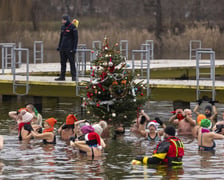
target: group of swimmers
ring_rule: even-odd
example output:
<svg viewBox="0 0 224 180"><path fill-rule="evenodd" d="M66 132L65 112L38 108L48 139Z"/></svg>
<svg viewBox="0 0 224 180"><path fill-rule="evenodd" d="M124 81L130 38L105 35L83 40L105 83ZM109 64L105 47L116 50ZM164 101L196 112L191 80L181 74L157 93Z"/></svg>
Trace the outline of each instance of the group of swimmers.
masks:
<svg viewBox="0 0 224 180"><path fill-rule="evenodd" d="M154 152L153 151L152 157L142 156L137 156L132 162L132 164L160 164L167 163L171 165L177 165L182 164L182 159L184 152L183 144L179 138L178 139L176 135L180 136L185 135L193 135L198 141L198 151L210 151L214 150L216 145L214 140L219 139L224 139L224 116L222 121L217 121L217 110L215 106L215 101L208 101L209 105L205 106L204 113L199 113L200 104L204 101L200 99L197 104L193 111L197 116L197 120L192 119L192 113L191 109L177 109L170 113L173 113L169 120L170 125L166 126L159 118L155 118L155 120L150 120L148 116L142 111L134 126L131 131L141 136L150 141L154 142L159 141ZM163 126L161 131L158 130L159 125ZM164 138L160 139L162 135ZM174 130L177 129L177 132Z"/></svg>
<svg viewBox="0 0 224 180"><path fill-rule="evenodd" d="M136 135L143 137L147 140L153 142L163 142L164 138L168 137L182 143L175 135L193 135L198 141L199 150L209 151L215 149L215 139L224 139L223 132L224 134L224 121L217 122L217 112L214 101L209 101L210 105L206 106L203 114L198 111L203 100L198 100L198 103L193 111L197 116L197 120L192 119L192 109L177 109L170 113L173 113L169 120L169 123L176 127L175 134L173 134L174 130L169 126L167 127L161 119L157 117L153 120L150 120L149 116L142 110L130 130ZM103 150L106 146L104 139L102 137L103 132L108 130L107 122L102 120L97 123L93 124L85 120L78 120L74 114L69 114L66 118L65 123L60 126L57 131L61 139L69 142L70 145L78 149L80 153L84 153L88 156L101 156ZM18 123L18 132L19 140L42 139L44 144L56 144L56 134L54 125L58 121L54 118L49 118L45 120L42 128L42 117L41 115L32 104L28 104L25 108L21 108L17 111L10 111L8 115ZM114 131L118 134L123 134L125 130L124 127L120 126ZM0 136L0 149L3 145L3 138ZM171 141L168 142L172 144Z"/></svg>
<svg viewBox="0 0 224 180"><path fill-rule="evenodd" d="M208 101L209 104L205 106L204 112L202 113L199 112L200 106L204 101L200 99L197 104L193 111L197 117L197 121L192 118L192 109L177 109L172 112L171 111L172 115L169 119L169 123L176 127L177 131L177 135L193 135L198 141L199 150L213 150L215 147L215 139L224 139L224 121L217 121L217 117L218 113L215 105L215 101ZM150 120L146 113L142 111L134 126L131 130L140 136L144 137L151 141L156 141L161 140L161 136L163 135L164 129L166 126L159 118L155 118L155 120ZM158 130L159 125L163 126L161 131Z"/></svg>
<svg viewBox="0 0 224 180"><path fill-rule="evenodd" d="M106 146L104 141L101 136L103 132L107 127L107 123L104 121L90 125L90 122L83 120L78 120L74 114L67 115L65 123L60 126L57 131L61 139L69 142L71 146L78 148L81 153L85 153L88 156L101 156L102 151ZM42 128L42 117L41 115L32 104L28 104L25 108L21 108L17 111L10 111L9 116L17 122L18 128L18 134L19 140L26 140L28 141L32 139L41 139L44 144L56 144L56 132L54 127L58 120L52 117L45 120Z"/></svg>

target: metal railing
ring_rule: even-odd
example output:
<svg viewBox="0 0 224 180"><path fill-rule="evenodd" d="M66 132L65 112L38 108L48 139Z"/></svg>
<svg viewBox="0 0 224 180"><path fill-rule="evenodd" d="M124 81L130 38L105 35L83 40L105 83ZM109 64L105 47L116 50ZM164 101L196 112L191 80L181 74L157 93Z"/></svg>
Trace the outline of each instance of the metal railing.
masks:
<svg viewBox="0 0 224 180"><path fill-rule="evenodd" d="M149 48L150 54L150 60L153 60L154 58L154 41L152 40L147 40L146 39L145 44L149 44L150 46L150 50Z"/></svg>
<svg viewBox="0 0 224 180"><path fill-rule="evenodd" d="M89 74L91 74L92 69L92 65L91 63L93 59L93 55L94 51L90 49L77 49L76 56L76 88L76 96L80 96L80 92L81 88L85 88L85 87L81 81L81 79L79 78L85 77L89 77L91 81L91 77L92 76L88 75L87 71L88 71L87 67L89 67ZM84 54L82 53L86 54L82 56L77 55L79 53Z"/></svg>
<svg viewBox="0 0 224 180"><path fill-rule="evenodd" d="M147 95L148 97L150 94L150 88L149 84L150 76L150 52L149 48L150 48L149 46L151 45L147 44L145 46L144 44L145 50L132 50L132 72L134 76L135 74L135 69L136 67L140 67L140 73L141 75L137 78L142 78L146 79L146 83ZM136 60L136 56L134 56L138 54L140 54L141 60L140 58L140 65L138 60L137 62ZM144 74L144 70L146 70L146 74ZM145 56L145 60L144 58Z"/></svg>
<svg viewBox="0 0 224 180"><path fill-rule="evenodd" d="M43 63L43 52L44 48L43 45L43 41L34 41L33 52L34 64L36 64L38 60L40 63Z"/></svg>
<svg viewBox="0 0 224 180"><path fill-rule="evenodd" d="M14 43L0 43L2 55L1 60L2 58L2 74L4 74L4 70L12 67L12 62L14 58L14 50L13 50L16 46L16 44Z"/></svg>
<svg viewBox="0 0 224 180"><path fill-rule="evenodd" d="M125 54L127 60L128 58L128 40L120 40L120 54L123 56Z"/></svg>
<svg viewBox="0 0 224 180"><path fill-rule="evenodd" d="M189 59L192 60L194 59L192 58L196 59L196 53L197 49L201 49L201 43L202 45L201 40L190 40L189 49Z"/></svg>
<svg viewBox="0 0 224 180"><path fill-rule="evenodd" d="M200 48L196 50L196 75L197 87L196 98L199 99L200 99L201 92L210 92L212 95L212 99L214 102L216 94L215 91L215 52L210 48L206 48L200 49ZM203 81L210 85L211 86L206 86L206 88L205 89L201 89L200 86L200 82L201 82ZM205 68L209 68L209 72L202 71L202 69L207 69ZM206 56L206 58L203 57ZM212 86L211 87L211 88L208 87Z"/></svg>
<svg viewBox="0 0 224 180"><path fill-rule="evenodd" d="M14 58L12 60L12 66L13 82L13 94L20 95L20 96L25 95L27 95L29 91L29 49L25 48L16 48L12 49L14 50ZM26 65L25 80L19 79L19 82L17 79L17 75L21 75L18 77L22 78L21 74L17 73L16 72L16 56L17 52L20 53L25 52L26 54ZM22 93L18 90L19 88L17 87L25 87L25 91L26 92Z"/></svg>

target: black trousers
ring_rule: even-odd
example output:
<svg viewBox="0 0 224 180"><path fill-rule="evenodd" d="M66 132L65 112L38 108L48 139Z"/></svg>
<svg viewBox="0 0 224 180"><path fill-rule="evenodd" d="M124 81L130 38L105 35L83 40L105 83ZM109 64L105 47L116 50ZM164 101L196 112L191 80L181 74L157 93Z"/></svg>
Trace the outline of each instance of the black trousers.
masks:
<svg viewBox="0 0 224 180"><path fill-rule="evenodd" d="M76 71L75 58L75 54L74 52L66 51L60 51L61 65L61 73L60 77L64 78L66 73L66 67L67 59L69 60L70 64L70 69L71 75L72 77L76 77Z"/></svg>

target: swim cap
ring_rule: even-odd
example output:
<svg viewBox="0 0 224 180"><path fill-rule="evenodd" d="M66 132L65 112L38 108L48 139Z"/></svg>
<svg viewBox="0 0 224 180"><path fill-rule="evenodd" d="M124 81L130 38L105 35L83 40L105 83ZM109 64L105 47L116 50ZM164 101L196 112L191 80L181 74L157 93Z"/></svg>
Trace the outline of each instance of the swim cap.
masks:
<svg viewBox="0 0 224 180"><path fill-rule="evenodd" d="M204 128L210 129L212 125L211 121L208 119L202 119L201 122L200 126Z"/></svg>
<svg viewBox="0 0 224 180"><path fill-rule="evenodd" d="M200 126L201 122L201 120L204 119L206 119L206 116L203 114L199 114L197 117L197 122Z"/></svg>

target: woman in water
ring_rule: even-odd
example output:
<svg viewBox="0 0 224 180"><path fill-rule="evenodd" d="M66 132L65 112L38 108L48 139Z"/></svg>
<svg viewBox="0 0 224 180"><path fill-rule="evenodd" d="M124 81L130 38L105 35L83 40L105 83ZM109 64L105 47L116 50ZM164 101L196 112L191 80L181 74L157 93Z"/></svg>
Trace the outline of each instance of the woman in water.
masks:
<svg viewBox="0 0 224 180"><path fill-rule="evenodd" d="M25 110L22 110L18 115L17 120L18 118L17 124L18 122L18 128L19 140L30 140L32 137L31 131L27 130L26 127L28 126L32 126L30 125L33 118L33 115Z"/></svg>
<svg viewBox="0 0 224 180"><path fill-rule="evenodd" d="M216 145L214 140L217 139L224 139L224 136L221 134L219 134L214 132L210 132L210 129L212 125L212 123L211 121L207 119L203 119L202 121L201 119L201 123L200 126L202 126L198 128L198 142L199 150L208 151L214 150L214 149Z"/></svg>
<svg viewBox="0 0 224 180"><path fill-rule="evenodd" d="M69 114L66 118L66 122L58 129L58 133L61 137L62 140L70 140L68 139L72 136L74 136L74 126L75 120L77 123L77 119L73 114Z"/></svg>
<svg viewBox="0 0 224 180"><path fill-rule="evenodd" d="M105 146L105 144L101 144L102 141L100 136L95 131L94 133L94 128L91 126L84 126L81 128L81 132L84 134L80 137L84 137L83 141L77 138L75 139L70 139L70 145L76 147L80 150L81 153L86 153L87 156L92 156L92 158L96 157L97 156L101 156L102 154L102 148L106 147Z"/></svg>
<svg viewBox="0 0 224 180"><path fill-rule="evenodd" d="M55 118L50 118L44 121L44 128L43 133L40 133L40 134L35 131L32 130L31 132L34 138L41 139L43 139L43 143L46 144L56 144L56 137L54 133L54 126L57 121Z"/></svg>

